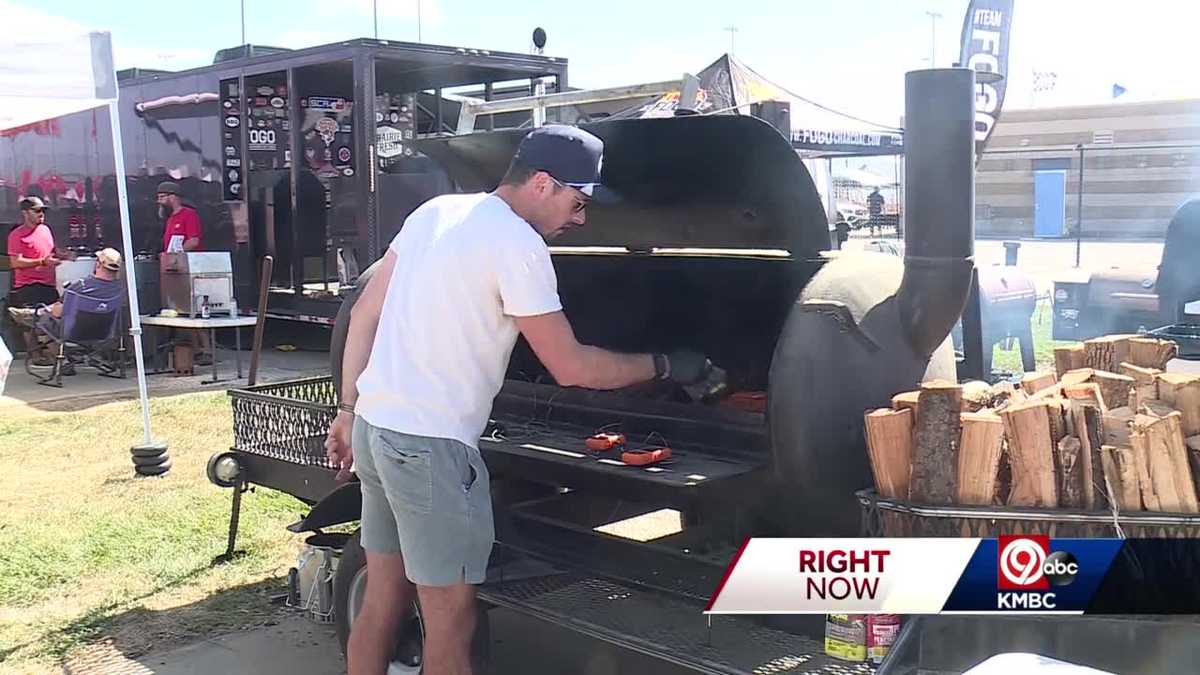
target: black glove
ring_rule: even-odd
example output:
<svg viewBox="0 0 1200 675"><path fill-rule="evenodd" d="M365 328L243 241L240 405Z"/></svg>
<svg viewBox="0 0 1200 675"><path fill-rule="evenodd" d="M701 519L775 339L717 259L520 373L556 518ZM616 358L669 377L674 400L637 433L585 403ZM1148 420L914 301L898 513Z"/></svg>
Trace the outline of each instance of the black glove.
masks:
<svg viewBox="0 0 1200 675"><path fill-rule="evenodd" d="M712 363L702 354L688 350L679 350L666 355L661 359L656 359L656 368L660 362L665 361L658 374L659 378L668 379L682 385L689 385L696 384L704 380L712 369Z"/></svg>

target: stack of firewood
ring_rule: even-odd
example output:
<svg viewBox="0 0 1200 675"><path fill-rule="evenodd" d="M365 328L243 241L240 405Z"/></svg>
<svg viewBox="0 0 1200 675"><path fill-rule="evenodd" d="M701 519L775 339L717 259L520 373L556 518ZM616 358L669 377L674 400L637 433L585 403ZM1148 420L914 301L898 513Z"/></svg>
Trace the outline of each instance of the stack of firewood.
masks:
<svg viewBox="0 0 1200 675"><path fill-rule="evenodd" d="M1019 385L973 382L962 385L939 381L925 382L919 390L895 395L892 407L868 412L865 417L866 438L877 490L881 496L934 505L992 505L1089 510L1200 512L1194 478L1200 478L1200 377L1163 372L1178 350L1174 342L1117 334L1054 350L1056 371L1026 374Z"/></svg>

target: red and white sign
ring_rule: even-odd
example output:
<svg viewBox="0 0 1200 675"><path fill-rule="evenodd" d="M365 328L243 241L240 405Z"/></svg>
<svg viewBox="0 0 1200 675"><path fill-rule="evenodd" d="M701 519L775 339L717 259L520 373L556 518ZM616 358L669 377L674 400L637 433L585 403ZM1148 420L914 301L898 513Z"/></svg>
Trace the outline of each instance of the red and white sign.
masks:
<svg viewBox="0 0 1200 675"><path fill-rule="evenodd" d="M1044 535L1025 535L1023 536L1000 536L998 543L998 588L1002 590L1048 590L1050 585L1043 568L1049 555L1049 537Z"/></svg>
<svg viewBox="0 0 1200 675"><path fill-rule="evenodd" d="M939 613L979 544L980 539L916 538L852 539L750 539L733 560L706 611L719 614L928 613Z"/></svg>

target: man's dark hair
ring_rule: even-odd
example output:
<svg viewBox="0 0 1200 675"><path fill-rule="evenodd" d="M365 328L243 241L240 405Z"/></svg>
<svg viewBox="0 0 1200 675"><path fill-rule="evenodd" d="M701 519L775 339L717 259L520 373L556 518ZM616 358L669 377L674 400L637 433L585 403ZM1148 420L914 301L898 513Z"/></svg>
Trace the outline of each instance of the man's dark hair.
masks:
<svg viewBox="0 0 1200 675"><path fill-rule="evenodd" d="M528 181L538 171L519 160L514 158L501 181L501 185L519 186Z"/></svg>

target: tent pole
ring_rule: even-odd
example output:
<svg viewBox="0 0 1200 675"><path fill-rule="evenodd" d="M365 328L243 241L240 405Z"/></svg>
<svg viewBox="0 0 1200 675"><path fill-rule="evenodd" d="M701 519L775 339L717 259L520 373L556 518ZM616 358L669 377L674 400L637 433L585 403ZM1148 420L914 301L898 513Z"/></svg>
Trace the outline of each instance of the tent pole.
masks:
<svg viewBox="0 0 1200 675"><path fill-rule="evenodd" d="M117 99L108 101L108 108L113 144L119 213L120 212L126 285L132 326L130 330L135 354L139 396L143 420L144 442L147 446L151 444L151 425L141 336L142 332L136 286L136 279L124 162Z"/></svg>

